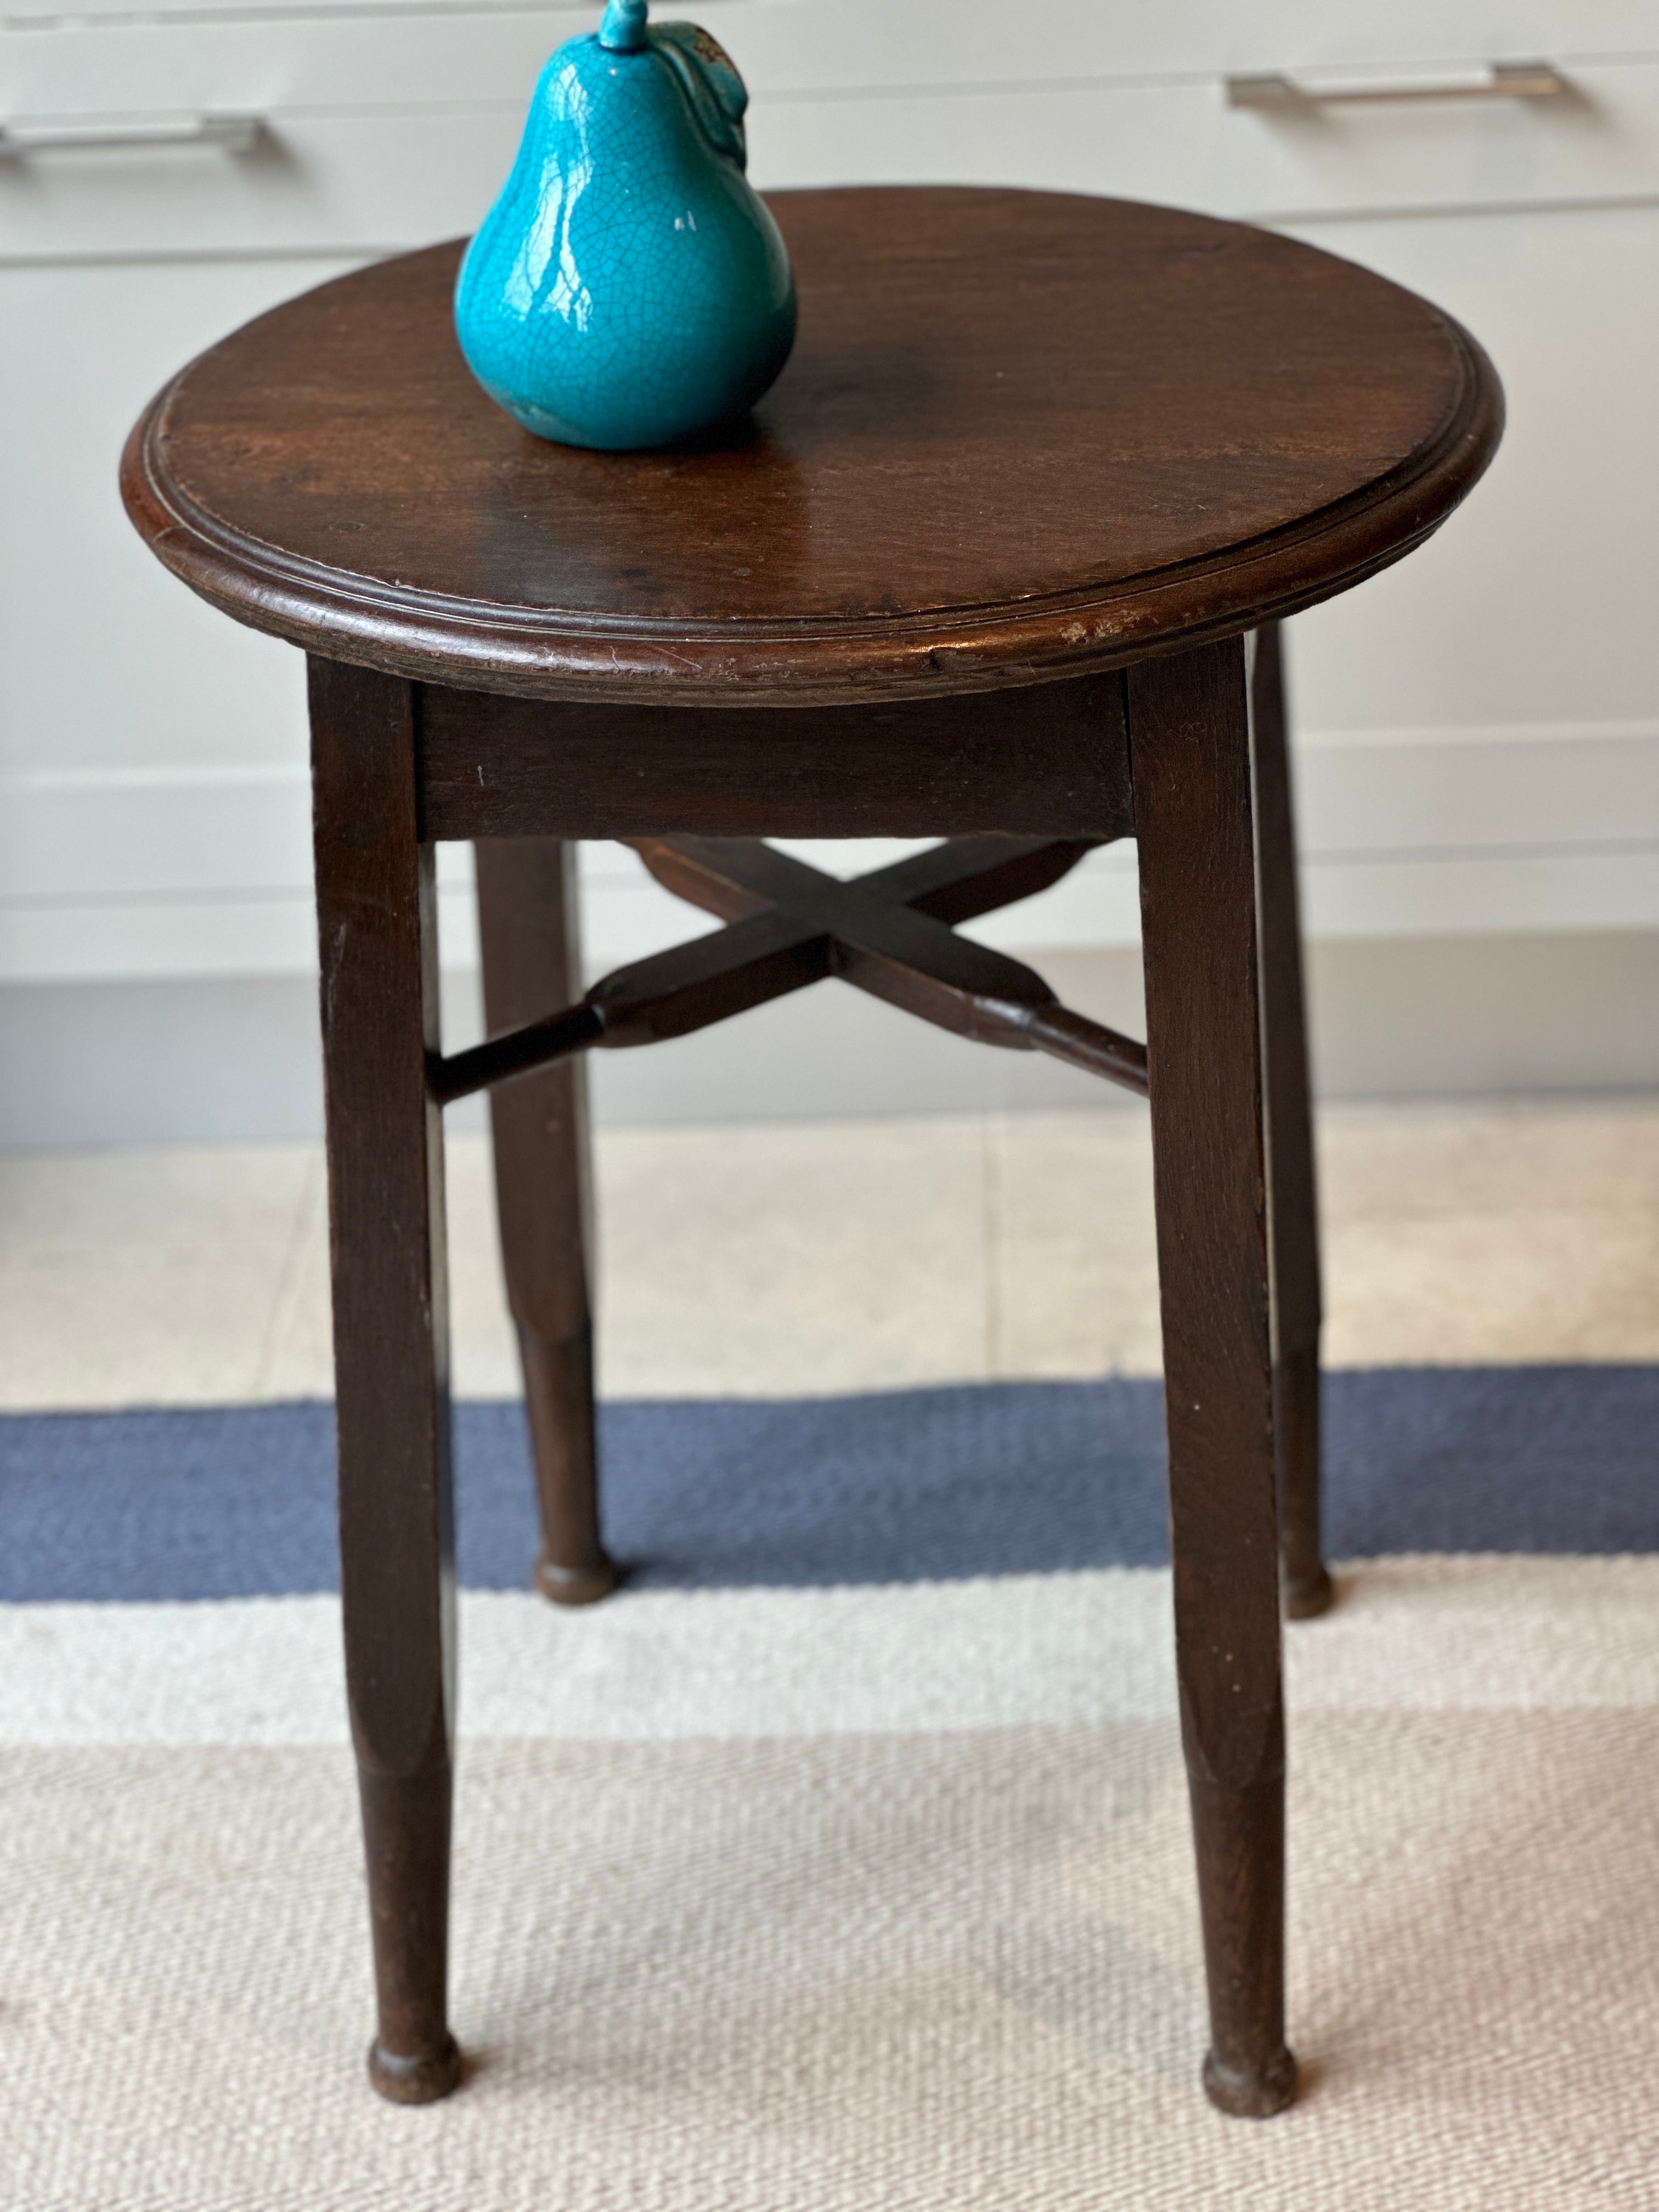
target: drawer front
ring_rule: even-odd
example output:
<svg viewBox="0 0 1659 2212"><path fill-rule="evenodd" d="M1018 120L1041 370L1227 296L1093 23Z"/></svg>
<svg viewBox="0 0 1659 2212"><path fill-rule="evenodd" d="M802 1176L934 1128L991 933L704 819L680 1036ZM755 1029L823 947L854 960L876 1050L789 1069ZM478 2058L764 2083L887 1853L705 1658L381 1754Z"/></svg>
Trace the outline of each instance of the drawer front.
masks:
<svg viewBox="0 0 1659 2212"><path fill-rule="evenodd" d="M752 88L768 93L806 88L840 94L866 88L1214 79L1229 73L1283 70L1458 71L1485 61L1622 58L1659 54L1659 9L1653 0L1046 0L1040 14L1021 0L701 0L691 10L730 46Z"/></svg>
<svg viewBox="0 0 1659 2212"><path fill-rule="evenodd" d="M1297 67L1429 64L1554 54L1613 57L1659 50L1652 0L1046 0L1039 20L1022 0L685 0L686 9L729 45L751 82L849 88L874 84L1066 80ZM268 23L298 30L319 19L378 22L389 55L418 20L406 0L213 0L213 22ZM55 10L44 0L10 0L0 7L0 33L36 36L64 24L124 29L138 12L131 0L79 0ZM539 23L545 46L598 23L598 0L449 0L448 13L478 19L514 11ZM144 0L144 22L204 21L203 0ZM659 15L679 12L663 0Z"/></svg>
<svg viewBox="0 0 1659 2212"><path fill-rule="evenodd" d="M1504 112L1368 113L1361 124L1305 132L1222 106L1212 87L980 93L909 100L756 100L750 116L751 173L763 188L866 182L999 183L1164 200L1245 218L1282 222L1442 209L1518 209L1648 198L1659 193L1659 62L1583 71L1596 95L1590 124ZM0 256L15 260L189 253L391 252L472 229L499 190L516 148L524 101L459 109L326 114L248 104L216 112L269 118L250 145L213 142L49 152L0 163Z"/></svg>
<svg viewBox="0 0 1659 2212"><path fill-rule="evenodd" d="M246 151L214 141L50 155L0 165L0 258L18 263L191 256L383 254L473 229L502 185L516 145L520 117L504 110L456 113L368 113L347 118L290 120L281 114Z"/></svg>
<svg viewBox="0 0 1659 2212"><path fill-rule="evenodd" d="M31 34L0 33L0 120L60 117L81 120L219 112L298 121L425 109L439 114L496 104L522 113L542 64L562 40L585 27L586 18L498 8L475 14L452 7L410 16L395 26L358 15L174 24L151 20L102 27L82 26Z"/></svg>
<svg viewBox="0 0 1659 2212"><path fill-rule="evenodd" d="M1218 80L1159 85L969 90L911 100L783 98L756 101L750 132L756 175L772 185L870 180L995 182L1123 195L1194 206L1226 216L1269 221L1448 208L1517 208L1647 197L1659 191L1659 62L1577 64L1567 76L1573 93L1559 101L1389 102L1301 114L1228 107Z"/></svg>
<svg viewBox="0 0 1659 2212"><path fill-rule="evenodd" d="M1650 59L1598 58L1580 38L1537 46L1568 88L1554 98L1435 98L1320 103L1312 94L1463 82L1479 62L1515 56L1515 36L1477 41L1480 10L1458 9L1459 50L1391 15L1395 58L1378 58L1378 39L1342 10L1250 10L1251 37L1194 5L1182 70L1153 74L1168 56L1164 11L1093 6L1079 14L1064 78L1054 75L1051 46L1014 37L1008 5L926 5L872 10L860 0L715 0L699 12L738 52L751 83L752 173L763 185L944 179L1127 193L1268 220L1449 207L1524 207L1644 197L1659 191L1659 5L1586 11L1650 35ZM536 74L551 46L585 16L501 10L406 16L392 27L369 16L112 25L0 35L0 118L14 125L15 150L0 149L0 255L11 258L203 252L388 250L471 228L501 185ZM1224 76L1281 71L1310 97L1275 106L1229 106ZM1552 11L1538 8L1523 27L1543 37ZM240 137L213 120L257 124Z"/></svg>
<svg viewBox="0 0 1659 2212"><path fill-rule="evenodd" d="M0 270L0 478L8 514L27 521L0 535L0 777L68 776L66 788L160 762L222 772L276 761L303 769L306 744L301 658L283 645L238 627L183 589L146 550L122 514L116 463L129 428L146 401L185 359L287 295L342 272L343 262L322 261ZM39 880L9 842L0 870L0 898Z"/></svg>
<svg viewBox="0 0 1659 2212"><path fill-rule="evenodd" d="M1508 428L1489 475L1439 534L1406 561L1294 623L1298 723L1322 731L1481 730L1501 737L1530 725L1565 732L1659 730L1659 628L1651 608L1659 560L1653 489L1659 484L1659 411L1652 405L1652 362L1659 354L1659 207L1347 224L1305 233L1442 303L1467 321L1489 347L1506 384ZM1562 792L1562 823L1571 820L1579 794Z"/></svg>

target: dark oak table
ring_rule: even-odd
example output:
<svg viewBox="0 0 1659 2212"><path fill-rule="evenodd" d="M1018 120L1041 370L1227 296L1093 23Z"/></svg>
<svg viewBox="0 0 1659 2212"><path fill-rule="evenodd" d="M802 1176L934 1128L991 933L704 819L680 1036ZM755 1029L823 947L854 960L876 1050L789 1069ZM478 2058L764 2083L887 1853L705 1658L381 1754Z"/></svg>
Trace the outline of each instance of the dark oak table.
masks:
<svg viewBox="0 0 1659 2212"><path fill-rule="evenodd" d="M371 2075L394 2099L440 2097L460 2078L445 2004L454 1674L441 1105L489 1085L507 1276L521 1341L544 1534L538 1584L564 1602L602 1597L617 1579L601 1545L593 1455L581 1052L650 1042L833 975L988 1043L1050 1052L1150 1094L1164 1341L1177 1650L1212 2016L1207 2091L1229 2112L1267 2114L1295 2094L1283 2017L1284 1750L1279 1610L1317 1612L1330 1595L1318 1540L1318 1268L1290 801L1276 623L1409 552L1476 481L1500 434L1500 388L1480 348L1437 309L1351 264L1254 229L1144 205L1014 191L889 190L787 194L775 200L801 289L798 350L753 422L674 452L608 455L538 443L484 400L451 336L452 243L344 276L247 325L181 373L134 430L122 468L129 512L160 559L212 604L310 654L347 1673L366 1835L380 2012ZM1132 835L1139 843L1148 1036L1145 1048L1062 1008L1030 969L957 936L953 925L1054 881L1094 845ZM629 840L661 879L730 926L582 990L573 912L572 840ZM476 840L489 1041L446 1058L437 1032L432 848L442 839ZM950 842L846 886L758 842L797 835L933 836Z"/></svg>

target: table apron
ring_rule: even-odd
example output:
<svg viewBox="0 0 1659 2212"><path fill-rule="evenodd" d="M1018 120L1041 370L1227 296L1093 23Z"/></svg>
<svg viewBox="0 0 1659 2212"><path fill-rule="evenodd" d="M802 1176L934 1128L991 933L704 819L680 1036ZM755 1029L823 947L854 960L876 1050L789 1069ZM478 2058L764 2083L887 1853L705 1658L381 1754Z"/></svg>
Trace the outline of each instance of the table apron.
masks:
<svg viewBox="0 0 1659 2212"><path fill-rule="evenodd" d="M565 704L429 685L417 687L421 836L432 842L507 837L619 838L694 832L709 836L789 837L944 836L981 831L1107 841L1131 833L1130 768L1122 676L1115 672L1018 689L918 701L781 708Z"/></svg>

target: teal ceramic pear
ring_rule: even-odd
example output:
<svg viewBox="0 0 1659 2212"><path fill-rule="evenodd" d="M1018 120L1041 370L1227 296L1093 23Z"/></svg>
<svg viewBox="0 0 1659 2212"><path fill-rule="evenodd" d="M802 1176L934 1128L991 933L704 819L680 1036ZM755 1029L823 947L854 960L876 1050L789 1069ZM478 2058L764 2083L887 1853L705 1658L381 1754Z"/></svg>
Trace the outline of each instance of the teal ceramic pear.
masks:
<svg viewBox="0 0 1659 2212"><path fill-rule="evenodd" d="M772 216L746 179L743 82L716 42L689 23L647 27L645 0L611 0L599 33L569 40L542 72L514 172L463 259L455 298L456 328L465 357L489 395L538 436L574 445L624 450L665 445L741 415L775 380L793 345L797 306L787 252Z"/></svg>

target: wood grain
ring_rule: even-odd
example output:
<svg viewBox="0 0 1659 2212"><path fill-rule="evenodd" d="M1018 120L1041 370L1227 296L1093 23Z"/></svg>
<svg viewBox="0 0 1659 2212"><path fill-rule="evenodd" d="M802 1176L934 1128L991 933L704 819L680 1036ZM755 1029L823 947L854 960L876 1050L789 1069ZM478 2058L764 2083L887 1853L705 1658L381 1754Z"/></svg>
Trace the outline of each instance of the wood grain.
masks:
<svg viewBox="0 0 1659 2212"><path fill-rule="evenodd" d="M1061 1006L1039 974L1006 955L957 934L941 915L967 919L1057 882L1091 848L1087 840L1055 842L986 836L952 839L890 867L848 881L829 876L757 840L685 838L634 840L651 872L678 895L725 917L728 927L616 970L591 987L583 999L453 1056L428 1055L428 1092L442 1103L542 1071L594 1047L632 1048L683 1036L833 976L958 1035L1010 1049L1041 1050L1145 1095L1147 1059L1140 1043Z"/></svg>
<svg viewBox="0 0 1659 2212"><path fill-rule="evenodd" d="M542 1529L535 1579L544 1595L559 1603L586 1603L609 1594L618 1578L600 1540L594 1403L591 1277L592 1188L585 1064L579 1059L562 1060L490 1092L490 1118L503 1271L520 1350ZM582 988L574 849L553 839L491 840L475 853L486 1025L491 1036L520 1030L579 1000Z"/></svg>
<svg viewBox="0 0 1659 2212"><path fill-rule="evenodd" d="M431 848L417 839L411 687L393 678L326 661L312 662L310 690L329 1187L343 1601L348 1695L365 1832L379 2014L369 2066L376 2087L395 2101L426 2102L454 2087L460 2061L447 2025L447 1906L454 1697L453 1545L441 1120L425 1088L425 1054L437 1046L435 915Z"/></svg>
<svg viewBox="0 0 1659 2212"><path fill-rule="evenodd" d="M1267 624L1255 634L1250 675L1250 716L1257 854L1261 999L1278 1475L1284 1603L1291 1618L1310 1618L1328 1609L1333 1592L1321 1547L1321 1437L1319 1359L1321 1298L1317 1197L1282 645L1278 624Z"/></svg>
<svg viewBox="0 0 1659 2212"><path fill-rule="evenodd" d="M1212 2039L1204 2078L1211 2100L1231 2113L1262 2117L1295 2096L1296 2067L1284 2040L1284 1735L1254 827L1243 640L1132 671L1129 706L1140 871L1179 1692L1198 1863Z"/></svg>
<svg viewBox="0 0 1659 2212"><path fill-rule="evenodd" d="M617 700L608 705L553 703L425 686L421 697L422 830L435 840L528 835L629 838L691 831L717 836L916 836L975 831L1106 840L1127 834L1132 823L1128 762L1120 677L1108 674L969 696L827 708L668 708Z"/></svg>
<svg viewBox="0 0 1659 2212"><path fill-rule="evenodd" d="M257 319L180 373L134 431L122 472L130 513L161 560L227 612L322 653L433 680L541 696L797 702L994 689L1127 663L1312 603L1402 554L1444 519L1490 459L1502 417L1498 381L1474 341L1439 310L1348 263L1249 227L1135 204L1036 192L932 188L781 193L772 203L796 265L802 315L795 356L748 426L694 447L644 454L597 454L538 441L486 400L463 366L449 323L459 243L357 270Z"/></svg>

